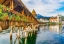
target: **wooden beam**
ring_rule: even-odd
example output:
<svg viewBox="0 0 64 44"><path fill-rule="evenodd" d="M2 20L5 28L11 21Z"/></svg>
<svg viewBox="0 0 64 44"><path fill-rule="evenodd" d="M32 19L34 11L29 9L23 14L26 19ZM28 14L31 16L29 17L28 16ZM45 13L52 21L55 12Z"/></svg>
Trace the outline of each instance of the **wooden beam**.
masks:
<svg viewBox="0 0 64 44"><path fill-rule="evenodd" d="M6 0L4 4L5 5L6 5L11 2L8 0Z"/></svg>
<svg viewBox="0 0 64 44"><path fill-rule="evenodd" d="M12 6L14 6L13 1L14 0L10 0L10 8L12 11L14 7Z"/></svg>
<svg viewBox="0 0 64 44"><path fill-rule="evenodd" d="M9 6L10 8L10 2L5 6Z"/></svg>
<svg viewBox="0 0 64 44"><path fill-rule="evenodd" d="M1 4L6 0L0 0L0 4Z"/></svg>
<svg viewBox="0 0 64 44"><path fill-rule="evenodd" d="M22 15L24 15L25 14L23 9L22 11Z"/></svg>
<svg viewBox="0 0 64 44"><path fill-rule="evenodd" d="M8 0L3 0L5 1L1 0L3 1L2 4L3 4Z"/></svg>

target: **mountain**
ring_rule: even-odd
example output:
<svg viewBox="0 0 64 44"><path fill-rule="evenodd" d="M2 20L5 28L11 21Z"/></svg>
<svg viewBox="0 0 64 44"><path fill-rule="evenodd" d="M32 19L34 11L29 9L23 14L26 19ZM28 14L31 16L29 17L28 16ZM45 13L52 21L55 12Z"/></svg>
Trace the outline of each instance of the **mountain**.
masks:
<svg viewBox="0 0 64 44"><path fill-rule="evenodd" d="M50 19L50 17L43 16L39 14L37 14L36 17L38 19L42 18L46 19Z"/></svg>

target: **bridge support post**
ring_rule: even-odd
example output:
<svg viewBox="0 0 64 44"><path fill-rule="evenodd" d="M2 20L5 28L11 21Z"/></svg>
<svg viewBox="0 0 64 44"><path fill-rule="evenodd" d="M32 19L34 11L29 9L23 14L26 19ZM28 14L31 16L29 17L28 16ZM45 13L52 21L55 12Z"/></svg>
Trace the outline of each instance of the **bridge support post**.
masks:
<svg viewBox="0 0 64 44"><path fill-rule="evenodd" d="M11 26L10 37L10 44L12 44L12 36L13 26Z"/></svg>
<svg viewBox="0 0 64 44"><path fill-rule="evenodd" d="M10 37L11 40L12 38L12 33L13 27L11 26Z"/></svg>
<svg viewBox="0 0 64 44"><path fill-rule="evenodd" d="M31 25L26 27L28 28L27 29L29 33L28 32L29 36L33 36L32 35L33 30Z"/></svg>
<svg viewBox="0 0 64 44"><path fill-rule="evenodd" d="M33 29L34 34L36 30L36 26L34 25L32 25Z"/></svg>
<svg viewBox="0 0 64 44"><path fill-rule="evenodd" d="M22 26L22 30L23 32L23 28Z"/></svg>
<svg viewBox="0 0 64 44"><path fill-rule="evenodd" d="M17 37L20 38L20 27L18 27Z"/></svg>
<svg viewBox="0 0 64 44"><path fill-rule="evenodd" d="M28 37L28 33L27 26L24 31L25 33L25 37L27 38Z"/></svg>
<svg viewBox="0 0 64 44"><path fill-rule="evenodd" d="M32 28L33 28L31 24L30 27L30 31L31 29L30 34L32 38L33 30Z"/></svg>
<svg viewBox="0 0 64 44"><path fill-rule="evenodd" d="M28 31L28 36L32 35L30 33L31 29L30 31L30 26L26 27L29 29L27 29Z"/></svg>
<svg viewBox="0 0 64 44"><path fill-rule="evenodd" d="M27 44L27 36L25 39L25 44Z"/></svg>
<svg viewBox="0 0 64 44"><path fill-rule="evenodd" d="M32 38L32 34L33 34L31 31L31 36Z"/></svg>
<svg viewBox="0 0 64 44"><path fill-rule="evenodd" d="M13 30L15 34L15 25L13 25Z"/></svg>
<svg viewBox="0 0 64 44"><path fill-rule="evenodd" d="M23 33L23 27L21 28L22 34L21 32L21 36L22 38L24 34Z"/></svg>
<svg viewBox="0 0 64 44"><path fill-rule="evenodd" d="M2 32L2 27L0 25L0 32Z"/></svg>

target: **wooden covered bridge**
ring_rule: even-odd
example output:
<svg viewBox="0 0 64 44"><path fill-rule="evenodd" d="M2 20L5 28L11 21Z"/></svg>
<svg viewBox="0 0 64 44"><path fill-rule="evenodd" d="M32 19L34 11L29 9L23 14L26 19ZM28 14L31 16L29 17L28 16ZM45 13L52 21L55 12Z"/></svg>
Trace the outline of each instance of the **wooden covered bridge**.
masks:
<svg viewBox="0 0 64 44"><path fill-rule="evenodd" d="M33 23L33 24L38 24L38 22L36 19L33 15L23 3L21 0L0 0L0 4L5 5L6 7L9 7L12 13L13 12L13 13L16 13L16 15L17 15L21 17L21 16L24 17L29 20L25 22L22 22L23 21L19 22L19 21L16 21L17 23L16 24L18 24L18 26L21 26L22 24L26 24L27 25L27 24L30 24ZM9 23L10 25L14 25L15 24L15 22L13 22L11 23L11 20L10 23ZM8 22L7 22L7 25L8 25ZM15 20L12 20L15 21ZM3 23L3 24L5 24ZM8 21L8 20L7 21ZM18 23L19 22L19 23ZM25 25L24 26L25 26Z"/></svg>
<svg viewBox="0 0 64 44"><path fill-rule="evenodd" d="M5 20L2 20L0 19L0 31L2 31L3 29L7 29L8 27L11 27L11 31L10 31L10 38L12 36L12 32L13 31L15 26L17 26L18 27L18 37L20 35L20 28L21 26L24 27L21 29L26 30L26 27L27 29L32 29L33 28L33 31L36 28L36 26L38 26L38 24L39 23L33 15L23 3L21 0L0 0L0 3L1 5L4 5L3 11L4 10L4 13L6 11L6 7L11 8L7 11L10 12L10 14L14 15L12 13L16 14L16 16L18 16L22 18L19 20L17 19L17 20L15 20L14 16L12 18L10 21L9 19L8 16L4 17ZM22 17L24 17L25 19L28 19L26 21L23 21ZM1 11L0 11L0 14L1 14ZM1 8L0 8L1 9ZM9 15L10 16L10 15ZM21 19L22 19L22 20Z"/></svg>

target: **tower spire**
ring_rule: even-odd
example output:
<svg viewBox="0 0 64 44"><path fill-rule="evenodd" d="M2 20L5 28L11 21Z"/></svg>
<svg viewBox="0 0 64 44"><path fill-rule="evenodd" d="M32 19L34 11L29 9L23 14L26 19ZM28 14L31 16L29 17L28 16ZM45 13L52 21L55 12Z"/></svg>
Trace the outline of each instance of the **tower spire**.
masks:
<svg viewBox="0 0 64 44"><path fill-rule="evenodd" d="M32 14L35 18L36 17L36 13L34 9L32 10Z"/></svg>

